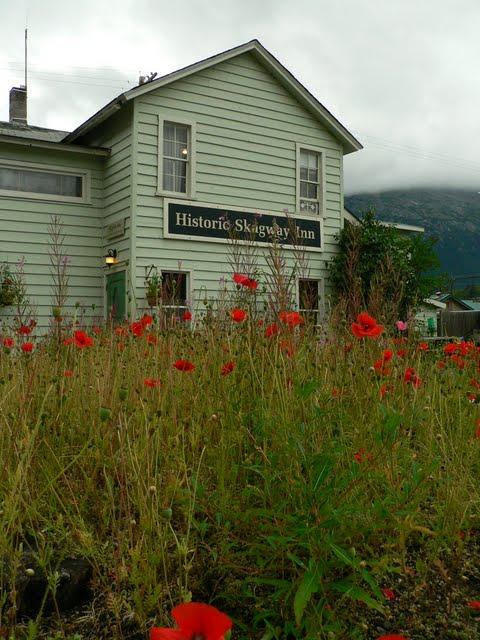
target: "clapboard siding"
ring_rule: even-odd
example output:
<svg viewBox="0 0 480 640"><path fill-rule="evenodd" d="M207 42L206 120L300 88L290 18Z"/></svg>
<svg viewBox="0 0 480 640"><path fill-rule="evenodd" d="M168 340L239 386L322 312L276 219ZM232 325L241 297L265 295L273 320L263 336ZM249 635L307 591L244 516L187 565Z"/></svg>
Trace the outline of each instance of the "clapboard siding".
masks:
<svg viewBox="0 0 480 640"><path fill-rule="evenodd" d="M294 215L296 204L296 142L325 149L325 180L326 198L324 222L324 252L309 252L311 277L326 278L326 263L336 250L336 236L340 230L342 199L342 146L251 54L247 53L135 98L134 120L137 133L135 141L136 225L136 296L140 306L144 304L144 282L146 270L151 264L165 270L177 270L180 260L182 269L193 272L195 307L201 306L204 296L214 298L220 278L228 273L228 244L166 239L163 235L163 198L156 195L159 134L157 117L161 114L169 118L187 119L196 122L196 200L203 203L241 207L247 210L288 211ZM259 265L265 269L266 248L258 247ZM293 251L285 250L288 266L293 266Z"/></svg>
<svg viewBox="0 0 480 640"><path fill-rule="evenodd" d="M70 259L70 283L67 310L72 313L82 308L88 317L94 317L93 307L100 308L102 304L102 273L101 269L102 249L103 159L86 155L28 148L2 143L0 147L1 160L35 163L42 167L64 167L69 169L88 170L90 175L91 201L87 204L42 200L26 197L0 196L0 261L9 263L14 269L19 260L25 259L24 269L29 297L36 314L40 332L50 325L52 313L52 279L50 274L49 243L48 228L53 215L59 216L65 237L64 252ZM4 307L0 312L0 319L8 322L12 319L13 309Z"/></svg>

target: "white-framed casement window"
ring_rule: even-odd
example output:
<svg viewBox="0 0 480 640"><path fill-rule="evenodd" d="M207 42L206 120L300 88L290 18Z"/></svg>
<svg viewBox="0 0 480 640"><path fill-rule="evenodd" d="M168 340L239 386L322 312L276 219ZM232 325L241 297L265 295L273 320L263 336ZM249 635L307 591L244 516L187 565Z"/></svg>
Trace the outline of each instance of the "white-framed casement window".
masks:
<svg viewBox="0 0 480 640"><path fill-rule="evenodd" d="M314 324L318 324L320 320L322 313L323 281L321 279L307 278L299 278L297 281L297 304L300 314L304 317L307 322Z"/></svg>
<svg viewBox="0 0 480 640"><path fill-rule="evenodd" d="M296 149L296 205L297 213L311 215L323 215L325 204L325 153L323 149L302 144L297 142Z"/></svg>
<svg viewBox="0 0 480 640"><path fill-rule="evenodd" d="M0 161L0 196L31 198L54 201L84 203L90 203L90 172L83 170L72 170L66 168L18 161L12 162Z"/></svg>
<svg viewBox="0 0 480 640"><path fill-rule="evenodd" d="M190 310L189 305L191 298L192 274L188 271L177 271L161 270L161 308L166 312L169 317L176 317L181 319L184 313Z"/></svg>
<svg viewBox="0 0 480 640"><path fill-rule="evenodd" d="M195 198L196 161L196 124L192 121L180 120L174 116L170 117L161 114L159 118L158 181L157 194L179 198Z"/></svg>

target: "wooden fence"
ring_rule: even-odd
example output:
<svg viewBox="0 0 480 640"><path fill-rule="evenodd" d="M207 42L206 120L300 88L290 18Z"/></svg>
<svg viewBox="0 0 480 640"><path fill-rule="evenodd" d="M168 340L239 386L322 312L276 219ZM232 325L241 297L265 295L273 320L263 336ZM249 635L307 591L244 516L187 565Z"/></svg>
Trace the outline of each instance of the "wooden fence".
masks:
<svg viewBox="0 0 480 640"><path fill-rule="evenodd" d="M441 311L439 319L439 335L449 337L462 337L467 338L480 331L480 311L466 310L464 311Z"/></svg>

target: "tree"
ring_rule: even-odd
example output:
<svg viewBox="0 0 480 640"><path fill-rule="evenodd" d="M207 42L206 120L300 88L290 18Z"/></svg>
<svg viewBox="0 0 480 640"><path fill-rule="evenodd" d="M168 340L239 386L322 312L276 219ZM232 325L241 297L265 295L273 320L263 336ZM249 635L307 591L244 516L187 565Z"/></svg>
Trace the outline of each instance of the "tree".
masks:
<svg viewBox="0 0 480 640"><path fill-rule="evenodd" d="M376 219L374 211L368 211L358 225L347 223L339 235L339 251L330 264L330 275L335 303L343 302L347 312L352 318L363 309L368 309L379 316L389 320L406 317L416 305L442 285L443 276L434 275L433 270L438 268L440 263L434 249L436 241L432 238L426 238L419 234L403 234L393 227L382 224Z"/></svg>

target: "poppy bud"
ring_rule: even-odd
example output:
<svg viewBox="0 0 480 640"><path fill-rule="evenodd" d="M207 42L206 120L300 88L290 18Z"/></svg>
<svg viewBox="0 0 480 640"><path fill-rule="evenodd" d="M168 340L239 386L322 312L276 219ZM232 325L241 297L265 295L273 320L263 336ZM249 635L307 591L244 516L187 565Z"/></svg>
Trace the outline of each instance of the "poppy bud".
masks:
<svg viewBox="0 0 480 640"><path fill-rule="evenodd" d="M126 400L127 396L127 389L122 387L119 390L119 397L121 401L122 401Z"/></svg>
<svg viewBox="0 0 480 640"><path fill-rule="evenodd" d="M171 508L165 508L160 511L160 513L161 517L166 520L168 521L171 520L173 513Z"/></svg>
<svg viewBox="0 0 480 640"><path fill-rule="evenodd" d="M105 421L109 419L111 416L111 410L108 408L104 407L100 407L99 412L99 416L101 420L101 421Z"/></svg>

